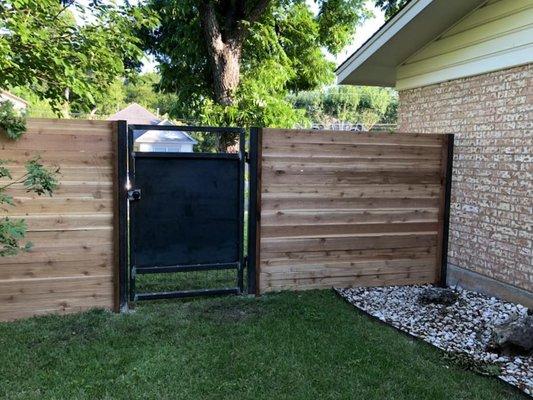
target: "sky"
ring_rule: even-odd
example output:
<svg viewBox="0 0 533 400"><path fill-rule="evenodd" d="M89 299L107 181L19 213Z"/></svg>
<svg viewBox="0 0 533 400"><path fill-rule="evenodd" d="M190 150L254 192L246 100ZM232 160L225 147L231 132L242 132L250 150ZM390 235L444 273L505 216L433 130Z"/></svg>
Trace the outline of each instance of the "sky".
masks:
<svg viewBox="0 0 533 400"><path fill-rule="evenodd" d="M363 24L358 28L355 36L350 45L335 57L336 65L338 66L343 62L376 32L385 22L384 12L374 6L373 3L367 2L369 8L373 11L374 17L363 22Z"/></svg>
<svg viewBox="0 0 533 400"><path fill-rule="evenodd" d="M375 7L373 1L367 1L367 5L372 11L375 17L365 20L363 23L357 30L356 34L350 45L335 57L329 54L327 58L334 60L337 66L343 62L368 39L382 26L385 21L384 14L381 10ZM154 71L157 65L153 60L147 57L143 65L142 72L149 72ZM307 0L308 4L316 13L318 10L316 3L311 0Z"/></svg>

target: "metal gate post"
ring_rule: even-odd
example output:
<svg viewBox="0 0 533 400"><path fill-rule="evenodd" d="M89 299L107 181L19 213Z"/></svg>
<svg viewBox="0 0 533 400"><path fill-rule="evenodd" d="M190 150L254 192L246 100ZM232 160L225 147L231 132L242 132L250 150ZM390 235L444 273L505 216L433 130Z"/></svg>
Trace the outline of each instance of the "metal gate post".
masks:
<svg viewBox="0 0 533 400"><path fill-rule="evenodd" d="M447 159L442 161L446 163L445 187L444 205L443 222L443 226L441 262L441 271L440 284L443 288L447 286L447 273L448 255L449 229L450 217L451 195L452 178L453 168L454 134L448 134L447 137Z"/></svg>
<svg viewBox="0 0 533 400"><path fill-rule="evenodd" d="M244 211L245 203L244 205L245 189L245 174L246 154L245 149L246 131L243 127L239 132L239 222L238 226L239 232L238 236L239 238L239 262L237 279L237 283L240 295L243 291L243 273L245 265L244 248L243 242L244 238Z"/></svg>
<svg viewBox="0 0 533 400"><path fill-rule="evenodd" d="M116 226L118 227L118 232L116 239L118 248L117 250L118 258L117 262L118 272L117 280L118 280L118 311L123 312L128 310L127 286L128 272L128 216L127 210L128 206L127 193L128 155L128 130L126 121L117 121L117 132L116 145L117 179L116 200L117 208L115 211Z"/></svg>
<svg viewBox="0 0 533 400"><path fill-rule="evenodd" d="M249 294L256 294L257 247L258 241L258 232L257 232L260 213L258 202L259 178L259 161L260 153L259 149L260 137L260 128L250 128L249 156L249 196L248 219L248 249L247 253L248 291Z"/></svg>
<svg viewBox="0 0 533 400"><path fill-rule="evenodd" d="M132 227L135 222L131 217L131 209L129 197L129 190L133 187L135 187L135 173L134 150L134 130L132 126L129 126L127 130L127 146L128 178L128 184L126 188L126 195L128 210L127 218L128 222L128 237L127 241L128 251L127 270L128 274L127 301L133 304L135 288L135 271L132 267L134 264L133 255L131 249L131 235Z"/></svg>

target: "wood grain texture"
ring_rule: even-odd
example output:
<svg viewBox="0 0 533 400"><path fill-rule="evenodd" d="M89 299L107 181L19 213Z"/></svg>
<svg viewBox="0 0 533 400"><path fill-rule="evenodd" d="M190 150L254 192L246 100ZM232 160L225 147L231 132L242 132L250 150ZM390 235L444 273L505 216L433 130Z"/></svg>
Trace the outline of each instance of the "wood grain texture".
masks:
<svg viewBox="0 0 533 400"><path fill-rule="evenodd" d="M27 238L33 245L30 251L15 256L0 258L0 320L9 320L43 314L76 312L96 307L112 308L115 303L113 279L115 268L115 222L113 217L115 197L115 157L116 122L102 121L30 119L27 126L27 132L16 142L0 138L0 159L8 160L7 165L15 178L24 173L24 165L27 160L39 156L44 164L60 168L59 185L52 198L28 193L22 185L13 185L8 192L14 199L16 206L3 211L4 216L24 219L28 226Z"/></svg>
<svg viewBox="0 0 533 400"><path fill-rule="evenodd" d="M335 286L375 286L391 284L415 284L436 282L439 277L440 264L438 258L442 227L443 160L446 156L446 141L443 135L414 134L362 133L336 131L290 130L262 129L260 210L261 208L258 280L259 292L324 288Z"/></svg>

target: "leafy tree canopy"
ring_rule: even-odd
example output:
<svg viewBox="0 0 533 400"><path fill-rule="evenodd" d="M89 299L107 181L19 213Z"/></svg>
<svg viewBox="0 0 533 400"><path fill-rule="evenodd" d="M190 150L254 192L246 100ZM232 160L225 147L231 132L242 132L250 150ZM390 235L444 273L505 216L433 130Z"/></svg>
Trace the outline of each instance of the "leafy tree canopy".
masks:
<svg viewBox="0 0 533 400"><path fill-rule="evenodd" d="M162 115L168 114L176 101L175 95L167 93L162 93L158 90L160 78L157 73L149 73L133 75L127 78L116 78L106 87L104 91L99 92L94 96L95 104L89 109L83 109L76 102L70 103L70 116L84 118L105 118L115 113L130 103L137 103L145 107L155 113L158 111ZM10 92L22 98L28 102L28 108L26 112L27 117L37 117L52 118L57 116L48 100L40 98L31 88L25 87L14 87L9 89Z"/></svg>
<svg viewBox="0 0 533 400"><path fill-rule="evenodd" d="M300 92L289 96L290 101L296 109L303 109L312 124L327 126L333 124L345 122L353 124L362 123L366 129L370 129L375 123L380 122L390 123L395 121L395 113L397 101L396 92L390 89L374 87L358 86L332 86L324 89Z"/></svg>
<svg viewBox="0 0 533 400"><path fill-rule="evenodd" d="M28 103L28 107L25 111L27 117L42 118L54 118L57 116L51 105L49 100L40 98L38 94L33 91L30 87L9 87L9 92L22 98Z"/></svg>
<svg viewBox="0 0 533 400"><path fill-rule="evenodd" d="M0 88L19 87L29 88L42 99L47 99L55 112L63 111L69 103L73 103L77 109L90 110L117 76L125 76L136 68L143 53L140 46L140 39L135 36L134 30L155 24L156 19L143 8L105 4L95 1L90 2L90 7L82 5L88 2L69 0L61 3L57 0L0 0L0 84ZM76 22L73 9L81 22Z"/></svg>
<svg viewBox="0 0 533 400"><path fill-rule="evenodd" d="M154 112L159 111L160 115L168 114L175 105L176 101L176 97L174 94L161 92L160 83L161 78L159 74L153 72L149 72L132 77L127 79L124 85L125 95L125 104L137 103L149 109Z"/></svg>
<svg viewBox="0 0 533 400"><path fill-rule="evenodd" d="M168 114L169 111L173 106L176 100L175 95L167 93L161 93L159 88L160 76L156 73L151 72L149 73L132 75L126 78L117 78L108 87L106 91L101 93L96 100L96 104L92 111L92 116L105 117L115 113L127 105L133 103L138 103L153 112L162 115Z"/></svg>
<svg viewBox="0 0 533 400"><path fill-rule="evenodd" d="M385 17L387 20L391 18L393 16L402 8L407 4L409 0L376 0L376 6L380 8L381 8L381 10L385 12Z"/></svg>
<svg viewBox="0 0 533 400"><path fill-rule="evenodd" d="M144 32L146 46L159 63L162 76L161 89L176 94L177 100L171 112L172 116L202 123L222 125L291 127L306 120L304 111L294 109L286 97L290 91L311 90L332 82L334 78L334 64L326 58L323 49L335 55L349 43L359 23L369 14L364 5L364 0L317 0L318 14L313 13L307 2L299 0L149 0L148 7L157 13L160 22L156 30Z"/></svg>

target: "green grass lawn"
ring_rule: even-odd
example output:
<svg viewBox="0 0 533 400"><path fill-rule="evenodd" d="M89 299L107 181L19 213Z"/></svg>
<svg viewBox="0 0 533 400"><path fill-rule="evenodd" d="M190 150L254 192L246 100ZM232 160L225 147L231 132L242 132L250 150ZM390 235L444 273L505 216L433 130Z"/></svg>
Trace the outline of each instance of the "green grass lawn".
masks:
<svg viewBox="0 0 533 400"><path fill-rule="evenodd" d="M238 286L237 275L236 269L221 269L217 270L195 271L174 273L137 275L136 282L136 289L137 293L172 291L183 290L211 289L216 288L229 288Z"/></svg>
<svg viewBox="0 0 533 400"><path fill-rule="evenodd" d="M362 315L330 290L300 293L283 293L260 298L234 297L140 304L132 315L118 315L98 310L64 317L52 316L0 324L0 399L269 399L484 399L514 399L525 398L496 379L480 376L448 364L436 349L407 337Z"/></svg>

